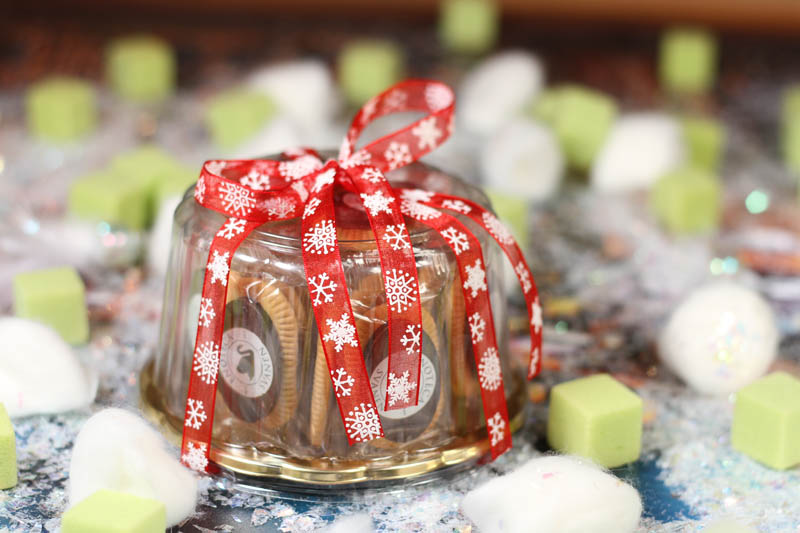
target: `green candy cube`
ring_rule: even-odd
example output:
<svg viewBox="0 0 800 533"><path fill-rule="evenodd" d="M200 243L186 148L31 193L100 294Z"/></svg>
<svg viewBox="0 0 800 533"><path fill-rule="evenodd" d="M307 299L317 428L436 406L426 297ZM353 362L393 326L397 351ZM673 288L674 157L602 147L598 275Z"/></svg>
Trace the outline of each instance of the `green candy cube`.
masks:
<svg viewBox="0 0 800 533"><path fill-rule="evenodd" d="M600 374L563 383L554 387L551 392L547 434L550 445L559 452L584 456L605 467L612 468L638 460L641 449L643 403L639 396L607 374Z"/></svg>
<svg viewBox="0 0 800 533"><path fill-rule="evenodd" d="M561 145L567 160L571 167L581 171L588 170L605 141L618 113L617 106L614 100L601 92L575 85L568 85L546 91L532 106L530 113L537 119L549 124L553 129Z"/></svg>
<svg viewBox="0 0 800 533"><path fill-rule="evenodd" d="M57 331L65 341L73 345L85 343L89 338L88 315L85 297L85 288L82 280L72 267L61 267L51 269L39 270L17 274L13 280L13 295L14 309L16 316L41 322Z"/></svg>
<svg viewBox="0 0 800 533"><path fill-rule="evenodd" d="M147 217L148 225L154 216L161 201L166 195L183 193L193 181L197 180L199 172L189 169L163 150L153 145L144 145L136 149L118 155L111 161L110 168L112 173L122 179L138 183L148 197Z"/></svg>
<svg viewBox="0 0 800 533"><path fill-rule="evenodd" d="M157 183L155 193L155 207L160 206L163 201L172 196L183 195L191 185L197 182L199 175L199 170L180 165L170 172L168 176Z"/></svg>
<svg viewBox="0 0 800 533"><path fill-rule="evenodd" d="M153 102L165 99L174 92L176 72L174 52L169 44L158 38L151 36L132 36L116 40L109 46L106 56L106 75L115 92L122 98L137 102Z"/></svg>
<svg viewBox="0 0 800 533"><path fill-rule="evenodd" d="M663 226L673 233L700 233L714 230L718 225L721 213L722 184L716 176L707 171L693 167L687 167L667 174L658 180L652 189L650 199L652 210Z"/></svg>
<svg viewBox="0 0 800 533"><path fill-rule="evenodd" d="M95 91L89 83L79 79L63 77L53 77L35 83L28 91L26 97L26 109L28 128L34 136L50 141L63 142L76 140L94 131L97 119Z"/></svg>
<svg viewBox="0 0 800 533"><path fill-rule="evenodd" d="M440 4L439 36L444 46L455 52L472 54L485 52L493 47L497 38L499 26L499 19L497 5L491 0L446 0Z"/></svg>
<svg viewBox="0 0 800 533"><path fill-rule="evenodd" d="M2 403L0 403L0 489L7 489L15 486L17 482L16 443L14 430L6 410Z"/></svg>
<svg viewBox="0 0 800 533"><path fill-rule="evenodd" d="M717 120L699 117L688 117L683 120L683 132L689 151L689 160L692 165L709 171L714 172L719 168L723 153L725 142L725 129Z"/></svg>
<svg viewBox="0 0 800 533"><path fill-rule="evenodd" d="M345 97L352 105L361 105L370 98L387 89L402 78L405 68L403 51L392 42L377 40L363 40L350 43L341 52L338 59L338 72L339 82Z"/></svg>
<svg viewBox="0 0 800 533"><path fill-rule="evenodd" d="M707 31L695 28L674 28L662 34L660 49L659 72L662 85L669 91L680 93L700 93L708 91L714 83L716 74L717 52L716 41L713 35Z"/></svg>
<svg viewBox="0 0 800 533"><path fill-rule="evenodd" d="M138 497L131 494L107 490L99 490L70 508L62 517L61 533L163 533L166 529L166 510L164 504L156 500Z"/></svg>
<svg viewBox="0 0 800 533"><path fill-rule="evenodd" d="M68 205L70 213L80 218L96 221L102 221L112 225L124 227L133 230L142 230L148 226L151 218L151 193L150 188L137 179L127 179L110 172L97 172L78 179L72 185L69 192Z"/></svg>
<svg viewBox="0 0 800 533"><path fill-rule="evenodd" d="M737 391L731 435L731 440L733 448L774 469L783 470L800 464L800 380L784 372L774 372Z"/></svg>
<svg viewBox="0 0 800 533"><path fill-rule="evenodd" d="M275 104L264 94L244 89L232 89L216 96L210 103L205 115L205 122L214 142L221 148L233 148L239 145L258 132L272 118L276 111Z"/></svg>
<svg viewBox="0 0 800 533"><path fill-rule="evenodd" d="M781 123L782 128L781 135L781 145L785 163L790 170L796 173L800 174L800 86L793 86L786 90L783 97L783 105Z"/></svg>

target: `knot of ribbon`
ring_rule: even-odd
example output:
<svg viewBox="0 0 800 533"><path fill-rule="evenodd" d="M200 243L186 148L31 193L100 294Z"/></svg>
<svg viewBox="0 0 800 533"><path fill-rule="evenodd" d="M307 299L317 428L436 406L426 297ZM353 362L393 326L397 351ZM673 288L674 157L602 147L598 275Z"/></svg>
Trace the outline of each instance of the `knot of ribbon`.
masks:
<svg viewBox="0 0 800 533"><path fill-rule="evenodd" d="M181 456L184 464L199 471L208 470L230 264L237 249L253 230L268 222L301 218L302 256L312 306L348 443L366 442L384 435L365 363L345 279L336 230L334 186L344 187L359 199L368 218L379 256L387 307L388 361L385 411L417 406L422 356L422 313L415 256L404 217L411 218L439 233L454 254L459 271L492 458L498 456L511 447L511 435L481 243L458 217L467 217L492 236L510 260L524 295L529 315L531 342L528 377L536 376L540 368L542 319L536 286L523 254L508 230L489 210L468 199L420 189L392 187L383 174L413 162L443 143L453 131L455 98L452 90L441 82L407 79L373 98L357 113L342 144L338 159L324 162L313 149L296 149L284 153L282 160L212 160L205 163L193 192L196 202L227 217L210 244L187 397ZM424 112L426 116L357 150L356 142L368 123L388 114L408 111Z"/></svg>

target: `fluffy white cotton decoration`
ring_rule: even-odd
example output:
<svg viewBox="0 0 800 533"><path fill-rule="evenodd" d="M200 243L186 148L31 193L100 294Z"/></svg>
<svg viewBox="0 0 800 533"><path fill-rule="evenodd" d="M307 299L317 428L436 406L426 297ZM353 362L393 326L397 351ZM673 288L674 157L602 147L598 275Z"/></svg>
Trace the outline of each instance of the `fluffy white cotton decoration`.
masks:
<svg viewBox="0 0 800 533"><path fill-rule="evenodd" d="M561 456L547 456L531 460L510 474L493 479L468 493L461 504L461 511L484 533L627 533L636 530L642 509L640 497L634 488L588 461L583 459Z"/></svg>
<svg viewBox="0 0 800 533"><path fill-rule="evenodd" d="M300 60L266 66L252 73L249 77L247 83L250 87L266 94L276 103L281 112L295 121L304 129L310 129L332 120L339 107L340 101L330 70L325 63L315 60Z"/></svg>
<svg viewBox="0 0 800 533"><path fill-rule="evenodd" d="M106 489L124 492L161 501L165 505L168 526L175 525L194 512L197 498L197 479L191 471L183 466L168 451L164 439L140 417L122 409L110 408L97 413L88 420L76 438L71 459L68 492L71 507L98 490Z"/></svg>
<svg viewBox="0 0 800 533"><path fill-rule="evenodd" d="M1 317L0 322L0 396L0 403L4 404L11 417L63 412L84 407L92 402L96 394L97 382L96 374L84 368L69 345L52 329L38 322L14 317Z"/></svg>
<svg viewBox="0 0 800 533"><path fill-rule="evenodd" d="M458 106L457 119L469 132L482 135L489 135L522 110L523 107L534 99L541 89L544 81L544 71L537 57L527 52L519 51L509 51L490 57L467 74L461 85L458 96Z"/></svg>
<svg viewBox="0 0 800 533"><path fill-rule="evenodd" d="M552 197L558 189L564 172L564 158L557 140L549 128L531 120L519 118L501 127L485 145L481 155L481 165L485 186L529 200L542 201Z"/></svg>
<svg viewBox="0 0 800 533"><path fill-rule="evenodd" d="M181 195L175 195L164 199L161 203L153 226L149 238L147 254L147 262L150 272L162 277L166 274L170 250L173 222L175 210L183 198Z"/></svg>
<svg viewBox="0 0 800 533"><path fill-rule="evenodd" d="M647 112L624 115L615 123L605 143L593 165L591 173L591 184L598 190L615 193L648 188L665 173L683 164L687 155L680 124L675 118L663 113Z"/></svg>
<svg viewBox="0 0 800 533"><path fill-rule="evenodd" d="M374 527L373 522L370 516L362 513L346 516L338 519L328 527L323 530L324 533L369 533L374 531Z"/></svg>
<svg viewBox="0 0 800 533"><path fill-rule="evenodd" d="M230 156L235 159L247 159L263 157L277 154L287 149L294 148L301 145L301 135L292 120L286 116L278 116L270 121L266 126L234 151Z"/></svg>
<svg viewBox="0 0 800 533"><path fill-rule="evenodd" d="M663 362L693 388L703 393L714 395L724 395L735 391L764 375L776 356L779 334L773 313L769 305L757 292L732 282L724 281L712 283L695 290L676 308L659 338L659 354Z"/></svg>

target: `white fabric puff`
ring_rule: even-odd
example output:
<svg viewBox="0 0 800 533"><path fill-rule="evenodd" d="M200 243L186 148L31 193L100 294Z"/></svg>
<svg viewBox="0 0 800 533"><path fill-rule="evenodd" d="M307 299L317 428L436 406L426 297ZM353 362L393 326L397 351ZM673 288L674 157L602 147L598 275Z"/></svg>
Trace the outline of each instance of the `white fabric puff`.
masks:
<svg viewBox="0 0 800 533"><path fill-rule="evenodd" d="M323 530L324 533L368 533L374 531L374 525L370 516L363 513L345 516L338 519L332 524Z"/></svg>
<svg viewBox="0 0 800 533"><path fill-rule="evenodd" d="M558 142L549 128L531 120L519 118L501 127L485 145L481 155L481 165L484 182L488 187L532 201L543 201L553 196L558 189L564 172L564 158Z"/></svg>
<svg viewBox="0 0 800 533"><path fill-rule="evenodd" d="M461 511L484 533L627 533L636 530L642 509L640 497L635 489L587 460L563 456L547 456L533 459L510 474L493 479L468 493L461 504Z"/></svg>
<svg viewBox="0 0 800 533"><path fill-rule="evenodd" d="M165 198L161 203L154 224L150 233L147 252L147 263L150 272L161 277L165 277L168 264L170 249L174 214L183 197L182 195L176 195Z"/></svg>
<svg viewBox="0 0 800 533"><path fill-rule="evenodd" d="M594 163L591 172L591 184L596 189L607 192L616 193L648 188L664 174L680 166L685 162L686 150L680 123L674 118L664 113L645 112L624 115L614 124L604 145Z"/></svg>
<svg viewBox="0 0 800 533"><path fill-rule="evenodd" d="M168 451L164 439L140 417L123 409L110 408L93 415L82 428L75 441L70 466L68 490L70 506L75 505L98 490L105 489L128 493L141 497L157 500L165 504L168 526L176 525L194 512L197 498L197 479L191 471L180 464Z"/></svg>
<svg viewBox="0 0 800 533"><path fill-rule="evenodd" d="M83 367L70 346L51 328L35 321L12 317L2 317L0 323L0 403L4 403L10 417L62 412L84 407L90 404L95 397L97 386L96 374Z"/></svg>
<svg viewBox="0 0 800 533"><path fill-rule="evenodd" d="M719 281L706 285L695 290L676 308L660 336L658 345L660 358L675 373L694 389L706 394L723 395L733 392L764 375L776 356L779 334L773 313L768 303L755 291L729 281Z"/></svg>
<svg viewBox="0 0 800 533"><path fill-rule="evenodd" d="M489 135L522 110L525 105L533 100L540 91L544 82L544 71L539 59L532 54L522 51L508 51L491 57L481 63L467 74L460 87L457 103L457 119L471 134Z"/></svg>

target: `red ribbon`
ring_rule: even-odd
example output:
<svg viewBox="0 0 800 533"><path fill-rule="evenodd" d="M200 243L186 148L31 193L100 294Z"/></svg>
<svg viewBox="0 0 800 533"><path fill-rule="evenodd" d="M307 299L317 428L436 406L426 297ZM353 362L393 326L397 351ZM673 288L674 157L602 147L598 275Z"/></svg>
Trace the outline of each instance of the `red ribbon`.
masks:
<svg viewBox="0 0 800 533"><path fill-rule="evenodd" d="M540 371L541 311L532 275L516 242L492 213L467 199L416 189L392 188L383 173L413 162L443 143L453 129L454 96L450 87L435 81L407 80L371 99L355 116L336 161L322 162L314 150L300 149L285 153L286 161L260 160L207 161L194 189L197 203L228 216L210 245L186 406L181 458L186 465L200 471L208 469L229 270L235 250L254 229L268 222L302 217L302 253L309 293L344 427L350 444L369 441L384 435L366 368L348 293L336 233L333 192L335 184L357 194L367 214L379 254L387 304L389 353L385 409L403 409L417 404L422 353L422 321L416 263L403 215L421 222L439 233L452 249L458 264L493 459L511 447L511 436L482 251L478 239L452 212L463 214L485 229L502 248L514 267L528 305L532 341L528 377L534 377ZM382 116L403 111L423 111L427 116L356 151L355 143L368 123Z"/></svg>

